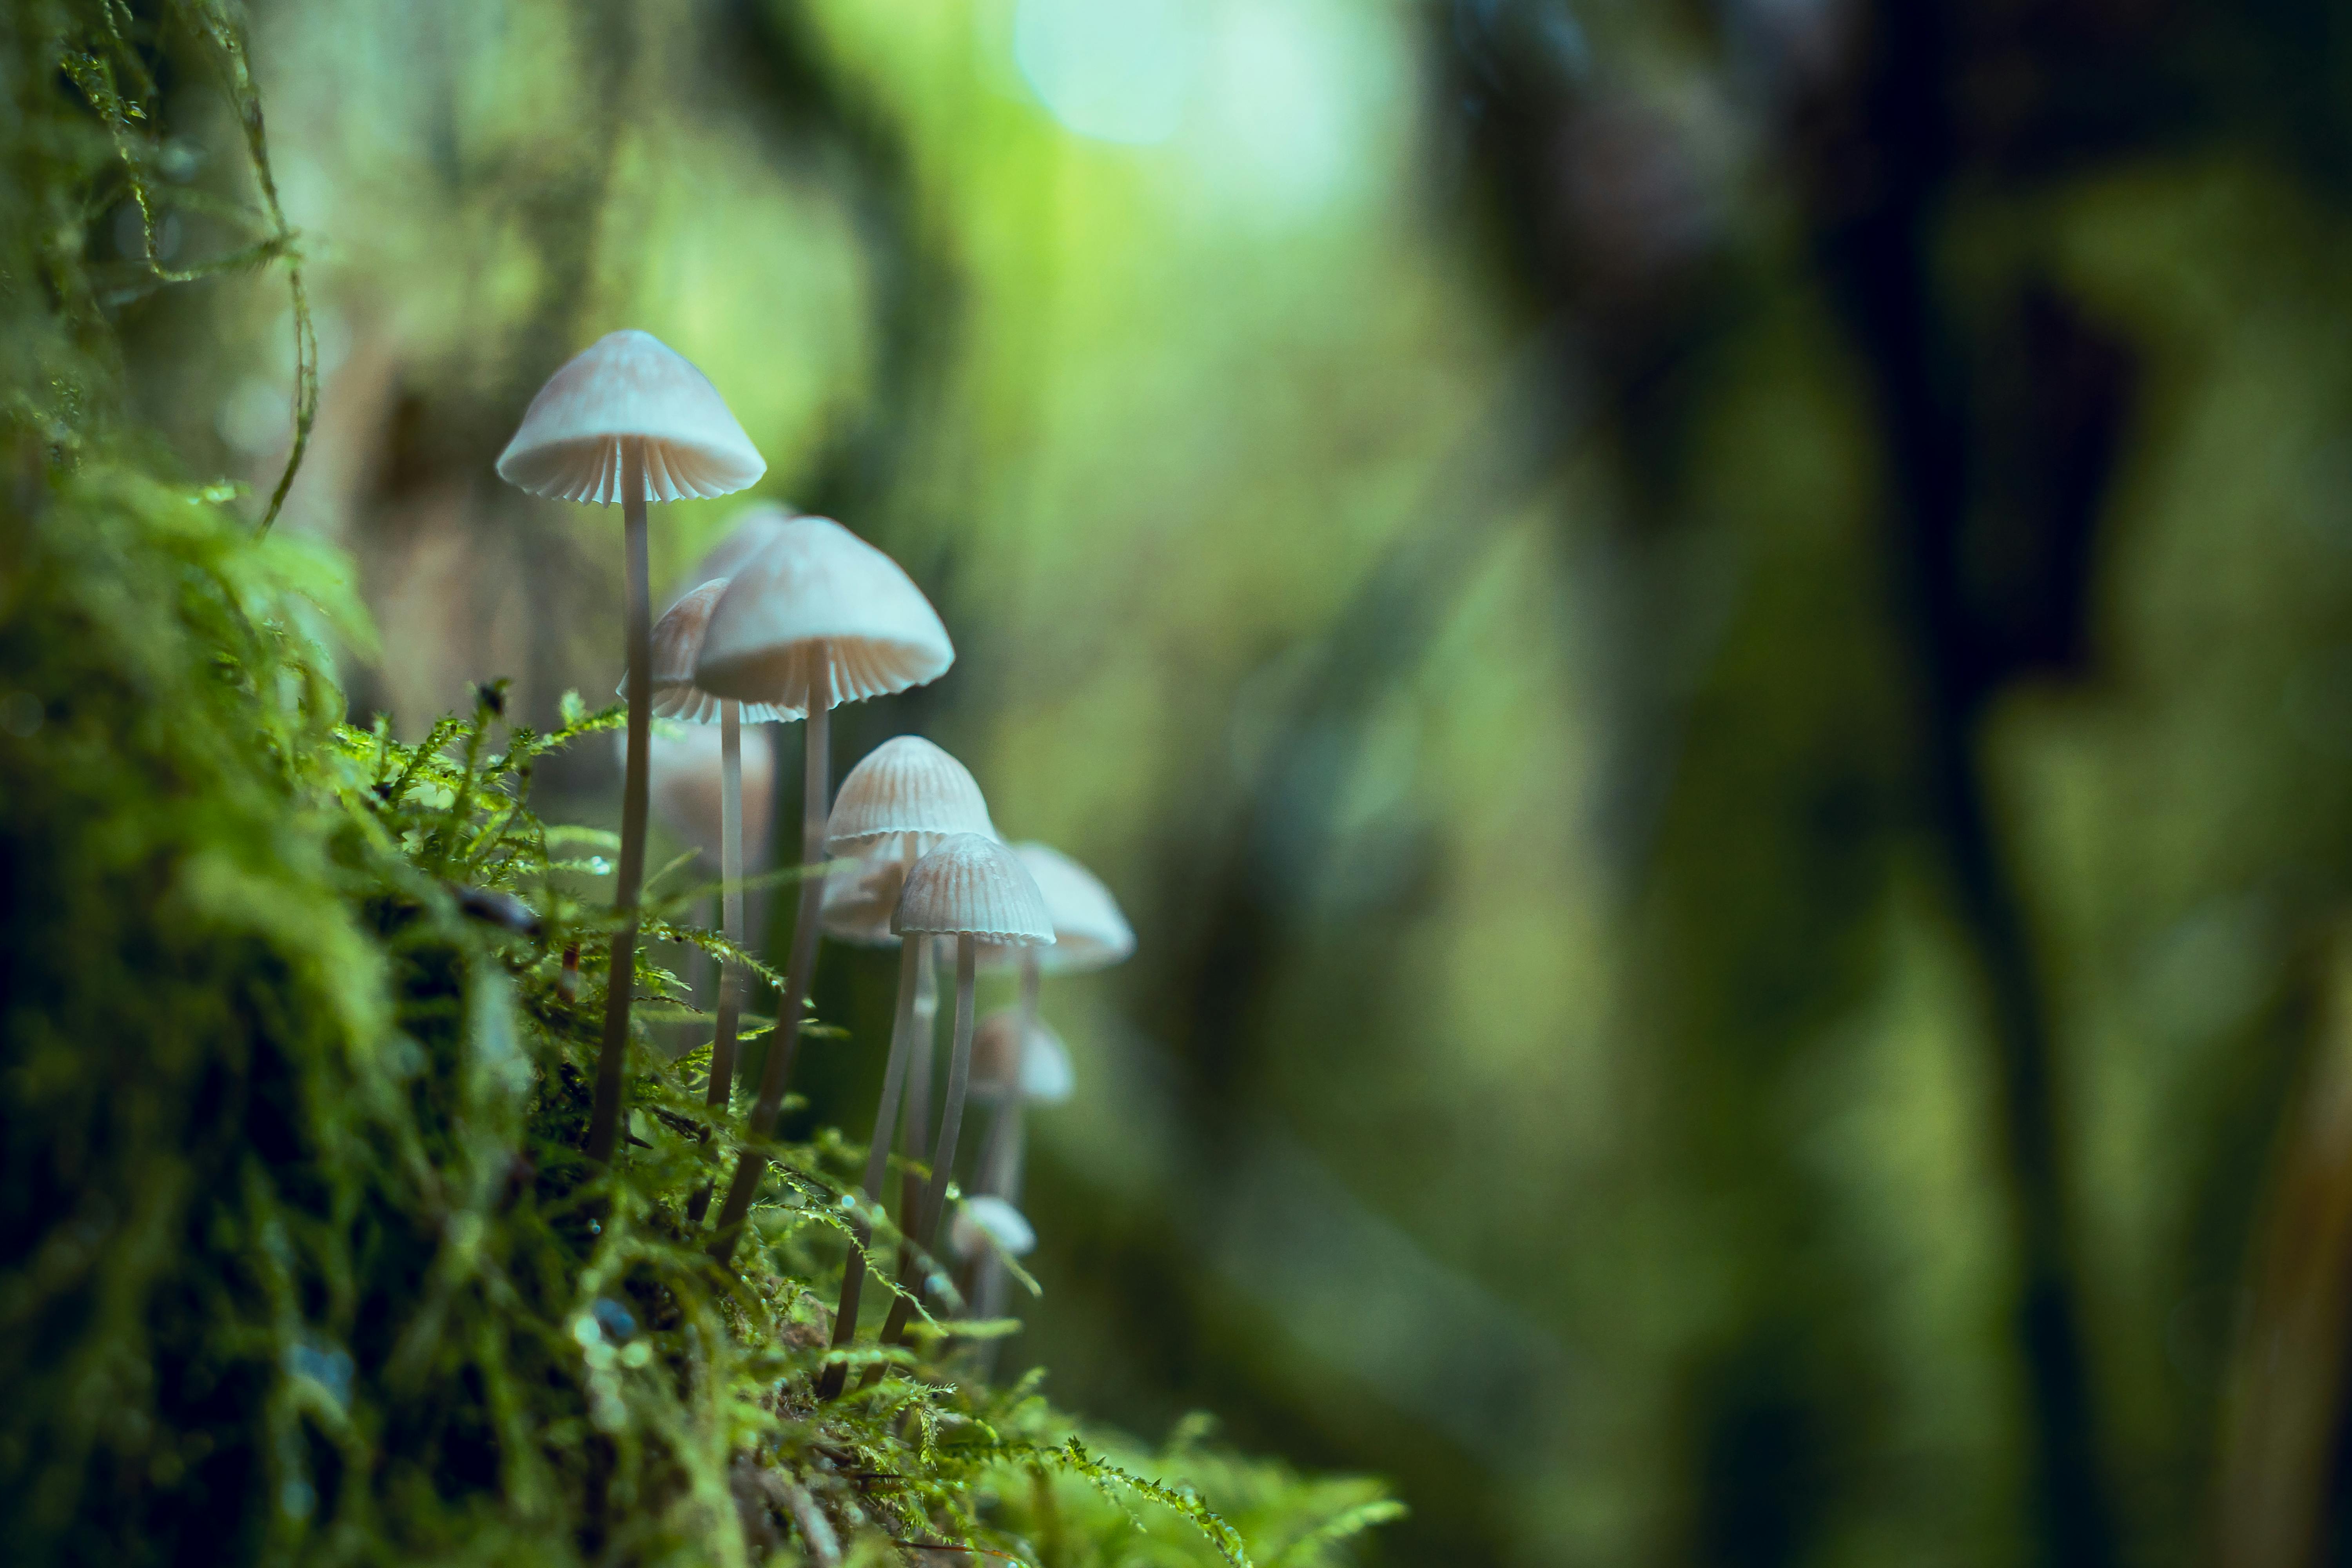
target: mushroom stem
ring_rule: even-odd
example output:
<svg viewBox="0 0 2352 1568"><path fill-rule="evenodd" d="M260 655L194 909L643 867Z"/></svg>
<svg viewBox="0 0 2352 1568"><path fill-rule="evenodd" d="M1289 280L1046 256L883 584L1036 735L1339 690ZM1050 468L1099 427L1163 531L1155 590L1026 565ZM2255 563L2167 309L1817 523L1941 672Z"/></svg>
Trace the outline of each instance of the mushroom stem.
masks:
<svg viewBox="0 0 2352 1568"><path fill-rule="evenodd" d="M915 1000L927 942L910 935L902 944L891 1042L863 1180L863 1194L868 1206L878 1205L895 1130L895 1122L913 1044ZM872 1224L862 1214L852 1221L856 1245L847 1257L831 1343L837 1350L854 1342L866 1269L865 1254L872 1240ZM819 1399L830 1399L841 1394L846 1376L846 1363L835 1363L825 1368L817 1391Z"/></svg>
<svg viewBox="0 0 2352 1568"><path fill-rule="evenodd" d="M739 949L746 946L741 763L740 703L731 698L721 701L721 787L722 932L729 942ZM708 1105L723 1110L729 1104L738 1048L737 1031L747 975L741 965L730 957L723 962Z"/></svg>
<svg viewBox="0 0 2352 1568"><path fill-rule="evenodd" d="M740 949L746 944L743 889L743 823L741 792L740 703L730 698L721 701L721 931L728 942ZM729 1105L738 1054L738 1030L746 973L731 957L722 963L706 1105L721 1120ZM699 1225L708 1208L714 1184L706 1181L688 1205L688 1223Z"/></svg>
<svg viewBox="0 0 2352 1568"><path fill-rule="evenodd" d="M998 1196L1017 1206L1020 1199L1025 1145L1024 1101L1025 1059L1038 1019L1042 969L1033 948L1022 950L1020 1047L1013 1064L1013 1089L995 1108L990 1131L975 1169L975 1191ZM1005 1294L1005 1278L1001 1257L992 1248L976 1259L972 1276L972 1315L982 1321L1001 1315ZM986 1341L980 1351L983 1371L992 1368L1000 1341Z"/></svg>
<svg viewBox="0 0 2352 1568"><path fill-rule="evenodd" d="M908 1290L895 1301L879 1340L883 1345L896 1344L901 1340L912 1310L912 1298L921 1293L916 1249L918 1237L924 1252L935 1252L968 1088L973 1025L973 990L977 954L975 938L964 933L957 937L957 981L955 1023L948 1081L929 1179L922 1194L915 1226L901 1247L901 1281ZM869 1383L879 1373L879 1367L870 1368L865 1381Z"/></svg>
<svg viewBox="0 0 2352 1568"><path fill-rule="evenodd" d="M618 1140L638 932L637 908L643 878L648 793L651 679L649 569L643 440L632 437L620 441L628 597L626 608L627 721L622 838L614 903L623 921L611 943L604 1021L585 1152L590 1162L608 1164Z"/></svg>
<svg viewBox="0 0 2352 1568"><path fill-rule="evenodd" d="M900 1223L902 1234L912 1234L925 1177L918 1173L914 1160L930 1140L932 1124L930 1100L936 1038L939 942L937 938L926 937L919 940L923 950L915 1014L915 1054L910 1059L899 1142L910 1159L901 1178Z"/></svg>
<svg viewBox="0 0 2352 1568"><path fill-rule="evenodd" d="M806 700L803 865L808 868L802 879L789 969L748 1132L756 1140L772 1136L791 1075L811 984L822 913L829 781L829 717L833 696L832 664L821 646L814 658ZM717 1226L709 1254L722 1265L730 1261L743 1222L764 1173L766 1155L749 1150L740 1157Z"/></svg>
<svg viewBox="0 0 2352 1568"><path fill-rule="evenodd" d="M974 1192L997 1195L1017 1203L1022 1137L1025 1062L1030 1038L1038 1023L1041 970L1033 950L1022 950L1021 1000L1019 1020L1019 1047L1013 1064L1013 1079L1012 1089L995 1106L989 1131L974 1168Z"/></svg>

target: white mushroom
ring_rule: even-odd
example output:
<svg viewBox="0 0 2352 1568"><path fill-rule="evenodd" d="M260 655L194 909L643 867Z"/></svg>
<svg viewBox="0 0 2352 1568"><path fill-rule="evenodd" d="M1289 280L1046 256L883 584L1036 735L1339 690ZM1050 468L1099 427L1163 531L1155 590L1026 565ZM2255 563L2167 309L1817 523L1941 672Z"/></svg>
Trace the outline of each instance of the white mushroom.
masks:
<svg viewBox="0 0 2352 1568"><path fill-rule="evenodd" d="M960 1206L950 1230L950 1248L958 1258L973 1262L993 1252L1018 1258L1034 1251L1036 1239L1033 1226L1014 1205L998 1197L981 1195L966 1199Z"/></svg>
<svg viewBox="0 0 2352 1568"><path fill-rule="evenodd" d="M568 500L624 506L627 579L626 658L630 671L622 842L614 898L624 921L614 936L604 1028L585 1152L593 1163L608 1163L617 1142L637 935L636 908L643 881L651 706L650 605L646 503L720 495L748 488L765 473L765 464L710 382L692 364L645 331L625 331L608 334L558 369L534 397L496 468L502 478L530 493Z"/></svg>
<svg viewBox="0 0 2352 1568"><path fill-rule="evenodd" d="M915 1247L935 1247L969 1086L973 1027L973 988L978 944L984 941L1005 946L1050 946L1055 941L1049 911L1033 879L1016 855L993 838L971 832L948 838L910 870L894 923L903 937L925 933L957 938L955 1023L947 1089L929 1179L901 1255L901 1281L909 1290L896 1300L882 1331L881 1343L893 1344L902 1336L919 1282L915 1276Z"/></svg>
<svg viewBox="0 0 2352 1568"><path fill-rule="evenodd" d="M848 929L856 941L900 941L902 948L891 1043L864 1176L863 1191L869 1204L879 1203L892 1142L893 1119L910 1075L914 1079L901 1136L909 1152L918 1147L928 1108L931 1033L928 1016L918 1026L917 1006L929 978L931 940L902 941L888 927L913 866L953 834L992 836L984 798L968 770L945 751L920 737L900 736L886 742L859 762L845 779L826 825L826 846L833 854L865 854L855 873L837 880L845 894L836 901L835 884L829 881L825 896L826 930ZM861 1250L871 1239L871 1226L856 1221L857 1243L845 1266L832 1342L843 1346L854 1339L865 1272ZM846 1372L835 1363L819 1383L820 1398L838 1394ZM911 1184L902 1204L902 1220L909 1225L915 1207ZM873 924L877 909L884 918L878 934Z"/></svg>
<svg viewBox="0 0 2352 1568"><path fill-rule="evenodd" d="M719 696L770 704L786 718L805 716L803 881L778 1028L768 1053L748 1128L755 1138L772 1134L790 1080L817 948L825 879L830 710L836 704L888 694L936 679L952 664L954 649L933 607L898 563L830 519L797 516L776 526L772 539L740 567L711 609L694 684ZM728 1260L765 1167L764 1156L747 1154L740 1162L717 1224L712 1255Z"/></svg>

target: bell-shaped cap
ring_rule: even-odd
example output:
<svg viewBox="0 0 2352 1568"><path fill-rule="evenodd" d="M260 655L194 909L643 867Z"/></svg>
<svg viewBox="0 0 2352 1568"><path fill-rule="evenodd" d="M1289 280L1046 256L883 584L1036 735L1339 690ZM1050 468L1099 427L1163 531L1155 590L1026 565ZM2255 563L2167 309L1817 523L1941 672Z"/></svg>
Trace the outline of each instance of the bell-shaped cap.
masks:
<svg viewBox="0 0 2352 1568"><path fill-rule="evenodd" d="M951 1248L958 1259L971 1260L992 1249L1015 1258L1029 1254L1036 1246L1034 1228L1017 1208L1003 1198L984 1194L965 1198L950 1224L950 1239Z"/></svg>
<svg viewBox="0 0 2352 1568"><path fill-rule="evenodd" d="M778 501L753 501L732 514L733 521L728 532L706 552L698 564L693 581L698 583L730 578L753 556L776 541L786 525L800 513Z"/></svg>
<svg viewBox="0 0 2352 1568"><path fill-rule="evenodd" d="M1055 940L1050 914L1030 874L1010 849L989 836L964 832L947 838L909 869L892 924L898 932L966 935L1007 946L1051 945Z"/></svg>
<svg viewBox="0 0 2352 1568"><path fill-rule="evenodd" d="M825 881L820 919L823 934L836 941L856 945L877 947L897 946L901 940L892 927L892 918L903 889L909 862L895 853L865 857L849 868L835 869Z"/></svg>
<svg viewBox="0 0 2352 1568"><path fill-rule="evenodd" d="M651 632L652 710L655 715L692 723L715 724L721 719L720 700L695 685L693 676L711 612L727 582L721 579L707 582L682 597L654 626ZM758 724L783 717L766 704L742 704L740 721ZM615 694L625 698L628 685L625 675Z"/></svg>
<svg viewBox="0 0 2352 1568"><path fill-rule="evenodd" d="M728 494L751 486L765 473L766 465L711 383L694 365L647 332L627 329L608 334L559 368L533 398L517 432L496 465L500 477L529 492L554 499L603 504L622 501L622 444L633 438L643 443L646 500L663 501Z"/></svg>
<svg viewBox="0 0 2352 1568"><path fill-rule="evenodd" d="M954 651L937 613L906 573L890 558L829 518L800 517L787 522L775 539L733 574L711 616L695 679L699 688L718 695L772 705L788 718L802 718L809 709L813 674L822 663L828 675L814 695L825 707L898 691L936 679L952 664Z"/></svg>
<svg viewBox="0 0 2352 1568"><path fill-rule="evenodd" d="M951 834L970 832L994 837L983 797L971 773L956 759L929 740L908 735L888 740L862 759L842 782L825 830L832 854L889 854L908 861L918 859Z"/></svg>
<svg viewBox="0 0 2352 1568"><path fill-rule="evenodd" d="M1023 1046L1022 1011L1018 1007L999 1009L986 1016L975 1028L971 1049L969 1095L984 1103L999 1103L1017 1089L1021 1100L1030 1103L1060 1103L1070 1099L1075 1088L1075 1077L1067 1049L1058 1034L1041 1019L1033 1021Z"/></svg>
<svg viewBox="0 0 2352 1568"><path fill-rule="evenodd" d="M1136 937L1109 890L1079 863L1045 844L1027 841L1012 847L1038 886L1052 916L1056 941L1051 950L1033 954L1045 973L1082 973L1115 965L1133 954ZM984 965L1002 966L1024 955L1003 948L984 949L979 957Z"/></svg>
<svg viewBox="0 0 2352 1568"><path fill-rule="evenodd" d="M723 863L721 733L717 728L656 725L649 737L649 803L656 818L678 838L698 849L714 869ZM772 731L751 728L741 734L743 798L748 804L764 801L772 786L773 755ZM746 809L744 826L746 864L754 868L765 863L770 815L762 809ZM625 766L626 734L614 731L615 760Z"/></svg>

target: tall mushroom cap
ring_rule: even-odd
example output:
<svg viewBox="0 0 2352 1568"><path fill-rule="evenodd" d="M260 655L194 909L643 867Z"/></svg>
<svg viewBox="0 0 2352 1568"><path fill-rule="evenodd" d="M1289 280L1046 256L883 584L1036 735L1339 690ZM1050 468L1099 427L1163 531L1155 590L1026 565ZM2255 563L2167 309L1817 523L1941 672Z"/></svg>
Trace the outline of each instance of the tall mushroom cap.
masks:
<svg viewBox="0 0 2352 1568"><path fill-rule="evenodd" d="M1115 965L1133 954L1136 938L1110 891L1081 864L1045 844L1026 841L1011 847L1032 876L1051 913L1056 941L1052 951L1035 955L1042 970L1051 973L1082 973ZM981 953L982 963L1001 967L1019 955L999 947Z"/></svg>
<svg viewBox="0 0 2352 1568"><path fill-rule="evenodd" d="M1022 1048L1021 1009L1003 1007L982 1018L974 1034L969 1094L984 1104L1002 1101L1017 1089L1021 1100L1032 1103L1061 1103L1070 1099L1075 1088L1075 1076L1067 1049L1057 1032L1041 1019L1031 1023L1025 1050Z"/></svg>
<svg viewBox="0 0 2352 1568"><path fill-rule="evenodd" d="M795 517L730 579L711 616L695 680L704 689L721 696L772 704L789 719L808 712L812 670L821 652L828 667L829 689L818 694L825 707L896 692L936 679L952 664L954 649L936 612L907 574L887 555L829 518Z"/></svg>
<svg viewBox="0 0 2352 1568"><path fill-rule="evenodd" d="M951 1223L950 1239L955 1257L967 1260L979 1257L992 1247L1015 1258L1027 1254L1035 1248L1034 1228L1012 1203L989 1194L965 1198Z"/></svg>
<svg viewBox="0 0 2352 1568"><path fill-rule="evenodd" d="M1055 941L1049 911L1030 874L1009 848L992 838L975 833L961 833L948 837L909 869L892 924L898 932L966 935L1007 946L1049 946Z"/></svg>
<svg viewBox="0 0 2352 1568"><path fill-rule="evenodd" d="M892 927L892 918L906 879L908 863L898 855L878 855L864 858L848 869L833 871L825 882L820 918L823 933L835 940L862 946L896 946L900 939Z"/></svg>
<svg viewBox="0 0 2352 1568"><path fill-rule="evenodd" d="M647 332L627 329L605 335L557 370L532 400L517 432L496 465L500 477L527 491L554 499L604 504L623 500L621 443L632 437L644 442L646 500L663 501L723 495L750 487L765 473L766 465L714 386L694 365Z"/></svg>
<svg viewBox="0 0 2352 1568"><path fill-rule="evenodd" d="M715 724L721 719L721 700L695 685L693 676L713 607L727 584L722 578L705 583L679 599L653 626L650 640L654 715L694 723ZM759 723L783 718L771 704L743 704L740 716L742 722ZM625 676L615 694L626 696Z"/></svg>
<svg viewBox="0 0 2352 1568"><path fill-rule="evenodd" d="M861 759L844 780L835 797L826 829L828 847L834 854L895 854L903 860L918 859L950 834L973 833L994 837L982 793L968 769L944 750L919 736L903 735L888 740Z"/></svg>

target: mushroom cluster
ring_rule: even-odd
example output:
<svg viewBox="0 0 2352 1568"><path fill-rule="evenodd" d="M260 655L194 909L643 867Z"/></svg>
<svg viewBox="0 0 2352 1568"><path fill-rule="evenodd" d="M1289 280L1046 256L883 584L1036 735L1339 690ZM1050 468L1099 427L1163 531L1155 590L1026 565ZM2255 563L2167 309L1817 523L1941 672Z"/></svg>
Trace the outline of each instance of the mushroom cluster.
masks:
<svg viewBox="0 0 2352 1568"><path fill-rule="evenodd" d="M927 740L900 735L860 760L831 798L830 710L838 704L890 695L940 678L955 654L936 610L896 562L834 521L758 506L701 564L698 584L654 623L647 580L646 504L746 489L766 467L709 381L680 356L644 331L607 335L557 371L535 398L498 466L501 477L537 495L623 506L628 581L624 810L604 1023L585 1152L600 1165L614 1159L621 1126L646 830L652 717L719 726L722 930L730 952L748 950L742 725L804 720L805 784L797 913L774 1035L740 1130L741 1152L711 1229L711 1257L730 1264L768 1164L759 1145L773 1136L792 1076L821 933L852 943L901 948L892 1031L833 1338L836 1351L855 1344L869 1246L894 1147L901 1155L899 1283L879 1340L896 1343L921 1299L956 1289L936 1265L968 1100L993 1109L950 1241L971 1295L991 1315L1001 1306L1001 1259L1027 1251L1034 1237L1018 1209L1024 1105L1066 1100L1073 1083L1067 1053L1037 1015L1041 975L1118 963L1134 940L1108 891L1081 867L1043 845L1002 843L978 784L963 764ZM748 971L730 960L722 973L705 1104L714 1130L730 1118ZM952 963L955 1017L943 1095L935 1122L930 1109L939 972ZM1020 1005L976 1021L976 977L982 969L1018 968ZM836 1355L818 1385L824 1398L842 1392L848 1362ZM689 1224L701 1224L716 1184L706 1183L687 1205Z"/></svg>

